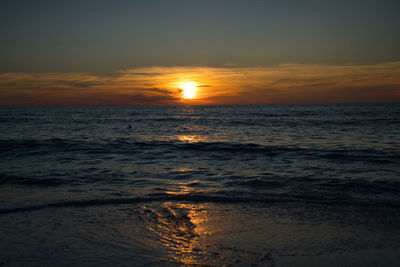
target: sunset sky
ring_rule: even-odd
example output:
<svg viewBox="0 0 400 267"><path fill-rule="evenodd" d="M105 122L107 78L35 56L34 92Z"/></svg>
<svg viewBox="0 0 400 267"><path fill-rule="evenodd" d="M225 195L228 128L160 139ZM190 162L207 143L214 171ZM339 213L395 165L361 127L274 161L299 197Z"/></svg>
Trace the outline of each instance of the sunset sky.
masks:
<svg viewBox="0 0 400 267"><path fill-rule="evenodd" d="M2 1L0 12L0 106L151 105L212 104L327 103L367 102L400 102L400 1L368 1L313 1L209 0L83 1L39 1ZM188 82L194 89L192 98L184 94L184 86Z"/></svg>

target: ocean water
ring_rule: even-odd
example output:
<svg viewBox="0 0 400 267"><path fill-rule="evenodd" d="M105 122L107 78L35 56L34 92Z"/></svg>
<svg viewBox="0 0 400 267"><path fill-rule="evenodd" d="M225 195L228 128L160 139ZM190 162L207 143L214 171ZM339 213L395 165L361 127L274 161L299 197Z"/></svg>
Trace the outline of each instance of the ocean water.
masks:
<svg viewBox="0 0 400 267"><path fill-rule="evenodd" d="M313 264L330 263L334 266L349 264L363 266L376 263L387 267L400 262L400 104L332 104L322 105L198 106L160 107L82 107L60 108L0 108L0 225L3 230L0 236L0 265L46 264L115 265L225 265L309 266Z"/></svg>

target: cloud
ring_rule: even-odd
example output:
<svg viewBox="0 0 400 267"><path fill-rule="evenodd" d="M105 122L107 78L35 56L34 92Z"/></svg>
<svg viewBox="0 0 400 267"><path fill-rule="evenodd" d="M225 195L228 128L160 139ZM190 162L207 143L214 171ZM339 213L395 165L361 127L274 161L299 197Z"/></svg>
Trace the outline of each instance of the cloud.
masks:
<svg viewBox="0 0 400 267"><path fill-rule="evenodd" d="M103 82L97 81L81 81L77 80L71 81L59 80L55 80L54 83L55 84L63 86L69 86L73 88L86 88L97 85L105 85L108 84Z"/></svg>
<svg viewBox="0 0 400 267"><path fill-rule="evenodd" d="M300 64L285 64L269 67L255 67L251 68L229 67L216 68L203 66L173 67L152 67L121 70L107 75L103 74L99 75L83 73L6 73L0 74L0 106L23 105L165 105L190 104L253 104L276 103L312 103L347 102L400 101L400 61L379 64L369 65L322 65ZM191 100L184 100L180 98L181 91L179 85L188 81L195 81L198 85L197 99Z"/></svg>

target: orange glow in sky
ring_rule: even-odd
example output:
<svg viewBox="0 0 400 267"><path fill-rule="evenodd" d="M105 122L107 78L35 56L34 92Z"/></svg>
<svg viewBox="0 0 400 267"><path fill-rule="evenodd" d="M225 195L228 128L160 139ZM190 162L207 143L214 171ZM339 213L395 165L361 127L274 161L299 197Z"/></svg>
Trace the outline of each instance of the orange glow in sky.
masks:
<svg viewBox="0 0 400 267"><path fill-rule="evenodd" d="M156 67L136 68L117 71L109 75L89 73L0 73L0 106L44 106L127 105L213 105L236 104L291 104L365 102L387 102L400 101L400 62L392 62L368 65L332 65L286 64L264 67L210 67L204 66Z"/></svg>

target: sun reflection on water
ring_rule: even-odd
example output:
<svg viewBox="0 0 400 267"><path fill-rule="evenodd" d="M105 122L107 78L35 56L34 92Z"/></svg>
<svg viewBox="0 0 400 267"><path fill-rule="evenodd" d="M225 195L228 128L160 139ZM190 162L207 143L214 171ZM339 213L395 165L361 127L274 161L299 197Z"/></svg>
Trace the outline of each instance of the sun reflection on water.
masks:
<svg viewBox="0 0 400 267"><path fill-rule="evenodd" d="M196 190L195 190L191 187L184 183L179 183L181 184L176 185L168 190L165 191L166 194L175 195L179 195L192 193L196 193ZM199 181L195 180L191 182L197 182Z"/></svg>
<svg viewBox="0 0 400 267"><path fill-rule="evenodd" d="M143 207L141 213L144 220L151 221L146 227L162 244L169 252L169 258L171 262L187 265L202 265L207 264L207 255L210 249L206 237L212 233L206 226L207 218L207 212L203 205L195 204L164 202L159 209L148 207Z"/></svg>
<svg viewBox="0 0 400 267"><path fill-rule="evenodd" d="M191 167L179 167L181 168L172 169L171 172L177 172L181 173L190 172L194 171L195 169Z"/></svg>
<svg viewBox="0 0 400 267"><path fill-rule="evenodd" d="M176 137L176 139L182 142L193 143L199 142L203 142L207 140L203 137L198 135L180 135Z"/></svg>

